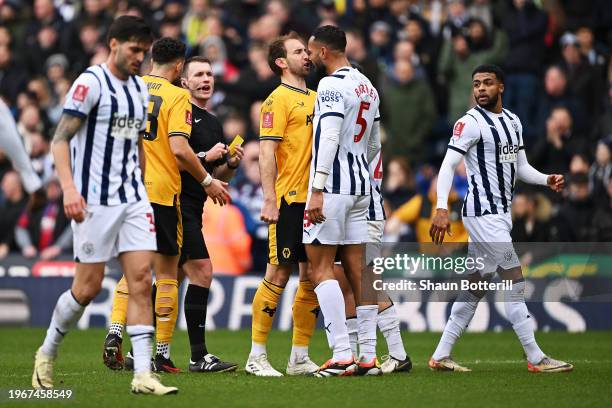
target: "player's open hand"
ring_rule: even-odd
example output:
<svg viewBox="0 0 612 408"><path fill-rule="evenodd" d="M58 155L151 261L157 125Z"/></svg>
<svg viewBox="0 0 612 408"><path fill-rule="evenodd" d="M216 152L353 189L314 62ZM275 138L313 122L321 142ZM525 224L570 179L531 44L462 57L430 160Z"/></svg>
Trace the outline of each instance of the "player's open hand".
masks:
<svg viewBox="0 0 612 408"><path fill-rule="evenodd" d="M236 146L234 151L234 155L231 156L228 160L228 165L232 167L237 167L244 156L244 149L240 146Z"/></svg>
<svg viewBox="0 0 612 408"><path fill-rule="evenodd" d="M206 162L214 162L224 157L224 155L228 153L228 149L226 145L222 143L218 143L206 152Z"/></svg>
<svg viewBox="0 0 612 408"><path fill-rule="evenodd" d="M322 192L312 192L306 211L309 219L311 223L316 224L324 222L326 218L323 213L323 197L324 197Z"/></svg>
<svg viewBox="0 0 612 408"><path fill-rule="evenodd" d="M560 192L563 190L565 182L564 180L564 176L563 175L555 174L550 174L547 179L547 183L551 190L555 192Z"/></svg>
<svg viewBox="0 0 612 408"><path fill-rule="evenodd" d="M443 243L446 232L452 237L451 228L448 216L448 210L439 208L437 209L430 228L430 236L432 240L436 245L440 245Z"/></svg>
<svg viewBox="0 0 612 408"><path fill-rule="evenodd" d="M279 211L276 205L276 201L270 200L264 200L264 202L261 211L260 219L265 222L269 224L277 224L279 216Z"/></svg>
<svg viewBox="0 0 612 408"><path fill-rule="evenodd" d="M78 223L82 222L84 220L86 211L86 203L84 199L74 186L65 189L63 193L64 195L63 201L64 205L64 210L67 217L74 220Z"/></svg>
<svg viewBox="0 0 612 408"><path fill-rule="evenodd" d="M214 178L210 185L204 188L208 196L212 199L214 203L222 206L228 202L229 198L229 193L227 189L228 183L222 181Z"/></svg>

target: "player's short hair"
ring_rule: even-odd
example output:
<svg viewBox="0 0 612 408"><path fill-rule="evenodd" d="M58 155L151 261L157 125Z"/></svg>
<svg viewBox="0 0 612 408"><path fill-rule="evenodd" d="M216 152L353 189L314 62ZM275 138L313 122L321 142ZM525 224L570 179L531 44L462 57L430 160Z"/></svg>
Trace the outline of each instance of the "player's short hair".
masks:
<svg viewBox="0 0 612 408"><path fill-rule="evenodd" d="M186 60L184 65L183 68L182 77L186 77L188 72L189 66L193 63L199 62L200 63L207 63L212 66L212 65L211 61L207 58L203 56L193 56Z"/></svg>
<svg viewBox="0 0 612 408"><path fill-rule="evenodd" d="M185 44L179 40L168 37L164 37L153 42L152 51L152 60L154 63L162 65L178 61L184 59L186 48Z"/></svg>
<svg viewBox="0 0 612 408"><path fill-rule="evenodd" d="M118 17L114 20L109 28L107 36L107 45L112 39L116 39L120 42L124 42L132 40L140 42L151 43L153 39L153 33L151 27L147 24L143 18L135 16L126 15Z"/></svg>
<svg viewBox="0 0 612 408"><path fill-rule="evenodd" d="M282 75L282 70L275 62L277 58L287 58L287 51L285 45L286 40L294 39L303 42L303 39L296 32L292 31L291 32L278 38L272 42L269 46L268 51L268 58L267 58L270 69L278 76Z"/></svg>
<svg viewBox="0 0 612 408"><path fill-rule="evenodd" d="M503 70L498 66L494 64L482 64L475 68L473 72L472 73L472 79L476 73L494 73L496 77L499 82L504 83L505 79L505 74Z"/></svg>
<svg viewBox="0 0 612 408"><path fill-rule="evenodd" d="M312 35L315 41L319 42L325 45L332 50L344 53L346 48L347 41L345 32L338 27L330 25L326 25L316 28Z"/></svg>

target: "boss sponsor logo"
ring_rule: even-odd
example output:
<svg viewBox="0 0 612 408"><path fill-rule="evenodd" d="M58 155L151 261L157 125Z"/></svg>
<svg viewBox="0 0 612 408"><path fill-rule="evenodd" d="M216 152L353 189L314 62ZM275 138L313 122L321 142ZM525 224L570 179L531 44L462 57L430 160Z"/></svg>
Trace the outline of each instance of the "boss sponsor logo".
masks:
<svg viewBox="0 0 612 408"><path fill-rule="evenodd" d="M318 95L319 100L321 103L330 102L338 102L342 99L342 95L340 92L331 90L322 90Z"/></svg>

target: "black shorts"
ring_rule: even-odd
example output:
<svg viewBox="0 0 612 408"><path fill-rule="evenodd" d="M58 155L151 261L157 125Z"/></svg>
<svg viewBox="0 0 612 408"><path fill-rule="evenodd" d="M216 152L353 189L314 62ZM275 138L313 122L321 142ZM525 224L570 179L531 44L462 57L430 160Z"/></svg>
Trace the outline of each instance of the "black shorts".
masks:
<svg viewBox="0 0 612 408"><path fill-rule="evenodd" d="M269 224L269 247L268 262L273 265L284 264L294 264L307 261L304 244L302 242L304 212L306 203L297 203L287 204L283 197L279 211L279 218L277 224Z"/></svg>
<svg viewBox="0 0 612 408"><path fill-rule="evenodd" d="M181 265L190 260L205 259L209 259L209 255L204 238L202 228L202 209L193 208L183 203L181 206L183 221L183 245L179 265Z"/></svg>
<svg viewBox="0 0 612 408"><path fill-rule="evenodd" d="M154 213L156 234L157 248L157 252L163 255L174 256L179 255L183 239L182 219L180 211L180 206L166 206L155 203L151 203Z"/></svg>

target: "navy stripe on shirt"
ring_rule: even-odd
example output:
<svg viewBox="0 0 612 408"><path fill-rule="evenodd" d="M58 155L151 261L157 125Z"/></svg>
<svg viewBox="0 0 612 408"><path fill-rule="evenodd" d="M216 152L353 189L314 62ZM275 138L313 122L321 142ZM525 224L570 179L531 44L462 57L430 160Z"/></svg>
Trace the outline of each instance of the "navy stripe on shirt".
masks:
<svg viewBox="0 0 612 408"><path fill-rule="evenodd" d="M508 143L509 147L510 146L514 145L511 134L503 118L501 116L499 119L503 129L504 129ZM515 168L514 163L510 163L511 177L511 199L512 199L514 195L515 175ZM518 144L518 139L517 142Z"/></svg>
<svg viewBox="0 0 612 408"><path fill-rule="evenodd" d="M474 175L471 176L472 187L472 191L474 199L474 213L477 217L478 216L482 215L481 210L481 203L480 203L478 187ZM468 215L467 214L464 210L464 215Z"/></svg>
<svg viewBox="0 0 612 408"><path fill-rule="evenodd" d="M83 161L81 179L81 194L85 201L87 202L89 184L89 180L92 154L93 150L94 138L97 121L99 102L90 110L88 119Z"/></svg>
<svg viewBox="0 0 612 408"><path fill-rule="evenodd" d="M347 155L347 161L349 169L350 185L350 190L349 194L351 195L355 195L356 193L356 182L353 169L354 159L354 157L352 153L348 152Z"/></svg>
<svg viewBox="0 0 612 408"><path fill-rule="evenodd" d="M333 172L332 189L332 193L336 194L340 194L341 179L341 175L340 162L338 157L339 155L339 145L333 162Z"/></svg>
<svg viewBox="0 0 612 408"><path fill-rule="evenodd" d="M495 154L496 170L498 182L498 187L500 192L501 200L504 212L507 212L508 208L507 198L505 192L505 184L503 167L503 163L500 162L500 150L501 140L498 132L494 122L484 113L480 107L476 107L476 111L478 111L484 119L489 126L495 143Z"/></svg>
<svg viewBox="0 0 612 408"><path fill-rule="evenodd" d="M477 145L477 154L478 164L483 185L484 190L491 209L491 213L496 214L498 213L497 208L493 200L493 196L490 185L486 168L485 155L484 144L482 134Z"/></svg>
<svg viewBox="0 0 612 408"><path fill-rule="evenodd" d="M107 133L104 155L102 170L101 188L100 205L108 205L108 201L110 178L110 169L112 161L112 157L114 141L115 138L112 135L112 128L113 120L118 110L118 105L116 97L111 94L111 107L110 118Z"/></svg>

